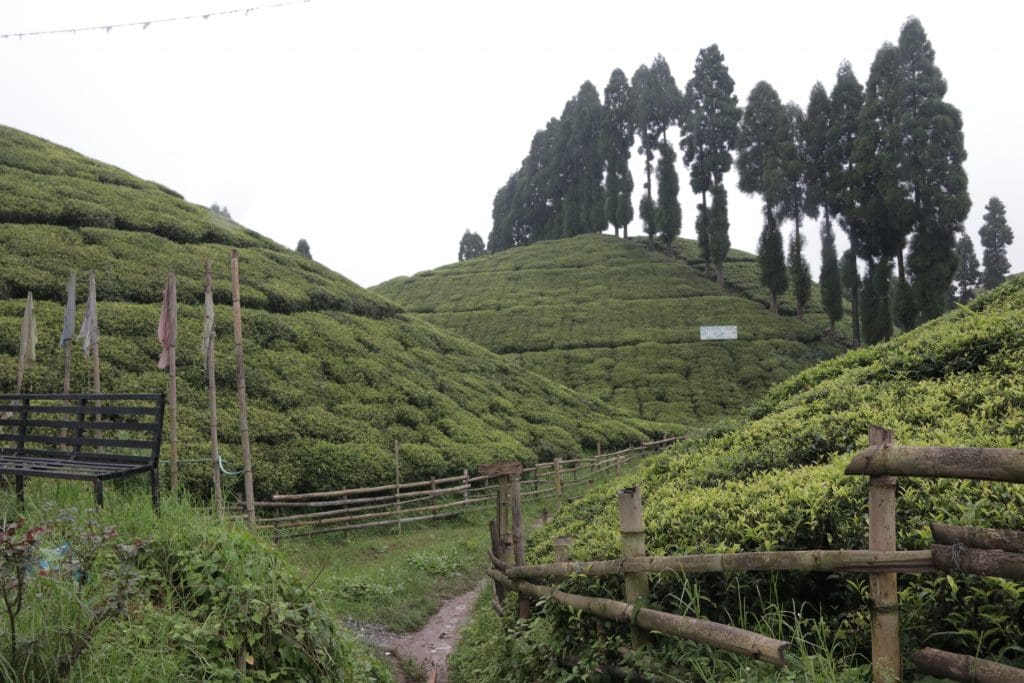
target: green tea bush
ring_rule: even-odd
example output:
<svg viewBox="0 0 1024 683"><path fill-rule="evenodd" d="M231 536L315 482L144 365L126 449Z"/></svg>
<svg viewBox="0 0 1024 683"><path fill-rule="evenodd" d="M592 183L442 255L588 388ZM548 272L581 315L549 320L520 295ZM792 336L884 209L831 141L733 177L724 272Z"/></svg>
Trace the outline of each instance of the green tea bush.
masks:
<svg viewBox="0 0 1024 683"><path fill-rule="evenodd" d="M868 427L880 424L893 430L898 444L1024 448L1024 279L1016 278L974 302L891 342L825 362L775 387L755 408L750 422L681 444L634 475L595 488L531 537L528 562L551 561L553 539L564 534L573 537L573 556L582 560L615 557L619 552L615 489L638 483L643 493L648 553L658 555L771 550L864 548L867 544L867 480L842 473L852 454L866 446ZM786 572L693 576L661 575L652 580L651 605L735 624L741 614L752 623L780 610L795 611L796 621L822 624L830 637L812 636L810 644L849 664L865 658L869 644L867 578L861 575ZM955 574L900 575L901 628L905 651L925 645L1022 664L1024 635L1020 587L1010 580ZM1024 521L1024 487L1010 484L900 477L897 499L899 549L924 549L931 543L929 520L994 528L1020 528ZM595 623L551 605L528 624L502 624L528 643L528 632L550 633L551 648L518 653L520 669L535 675L557 654L594 655L587 644ZM656 674L682 665L685 675L703 679L704 658L678 660L678 643L657 641L641 670ZM590 580L575 576L562 584L567 591L621 597L621 579ZM483 636L466 656L476 664L525 645ZM625 635L623 628L604 625L606 637ZM563 671L551 680L573 680ZM603 655L621 663L606 647ZM755 666L751 679L762 678Z"/></svg>
<svg viewBox="0 0 1024 683"><path fill-rule="evenodd" d="M241 301L250 436L257 495L380 484L393 481L393 443L401 442L407 479L451 475L496 459L535 462L534 446L549 456L570 455L601 440L608 448L639 440L661 430L540 377L465 340L406 315L399 306L327 269L155 184L21 132L0 125L0 391L14 390L23 297L33 291L39 332L38 361L26 374L24 390L47 393L62 389L63 354L58 344L68 272L77 271L79 320L87 294L87 273L96 272L103 391L166 391L167 373L157 369L156 327L167 271L176 273L179 305L178 350L179 427L182 479L194 494L210 492L209 413L205 369L199 353L203 314L203 259L212 260L216 323L215 372L218 397L220 453L230 469L238 470L241 450L228 256L232 247L240 249ZM72 354L72 391L91 390L90 364L76 344ZM239 477L225 477L229 498L240 491ZM520 406L531 405L527 420Z"/></svg>

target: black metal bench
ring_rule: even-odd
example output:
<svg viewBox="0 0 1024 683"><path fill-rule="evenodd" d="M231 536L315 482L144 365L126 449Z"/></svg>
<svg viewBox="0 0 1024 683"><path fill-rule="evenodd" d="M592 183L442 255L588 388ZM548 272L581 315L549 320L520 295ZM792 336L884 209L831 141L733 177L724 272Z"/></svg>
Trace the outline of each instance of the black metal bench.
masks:
<svg viewBox="0 0 1024 683"><path fill-rule="evenodd" d="M164 403L163 394L79 394L73 395L16 394L0 396L0 474L14 475L18 501L24 505L24 477L36 477L93 481L96 506L103 506L103 481L149 472L154 510L159 510L159 455L161 443Z"/></svg>

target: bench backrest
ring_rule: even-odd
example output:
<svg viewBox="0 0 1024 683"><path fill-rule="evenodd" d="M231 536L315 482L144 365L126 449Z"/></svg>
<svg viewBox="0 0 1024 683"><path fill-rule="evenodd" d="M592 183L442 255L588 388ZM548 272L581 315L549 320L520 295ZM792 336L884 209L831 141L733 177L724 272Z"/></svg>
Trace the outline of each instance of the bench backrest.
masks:
<svg viewBox="0 0 1024 683"><path fill-rule="evenodd" d="M80 457L89 459L157 466L161 442L164 402L162 394L82 394L64 395L42 394L0 394L0 451L13 452L23 456L67 460Z"/></svg>

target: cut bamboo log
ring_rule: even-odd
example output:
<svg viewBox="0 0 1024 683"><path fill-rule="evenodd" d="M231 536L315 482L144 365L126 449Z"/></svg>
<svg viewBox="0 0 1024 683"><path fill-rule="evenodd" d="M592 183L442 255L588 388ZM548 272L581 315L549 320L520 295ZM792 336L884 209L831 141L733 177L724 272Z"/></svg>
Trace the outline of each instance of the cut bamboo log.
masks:
<svg viewBox="0 0 1024 683"><path fill-rule="evenodd" d="M509 578L526 579L560 579L576 574L594 577L624 574L628 572L701 574L699 573L724 573L744 571L788 571L870 573L924 573L938 571L933 562L931 550L882 552L867 550L809 550L805 551L782 551L666 556L649 556L586 562L559 562L518 567L509 570Z"/></svg>
<svg viewBox="0 0 1024 683"><path fill-rule="evenodd" d="M946 571L958 571L970 574L999 577L1024 582L1024 554L1007 552L1000 550L987 550L977 549L961 546L932 545L931 550L934 562L937 567Z"/></svg>
<svg viewBox="0 0 1024 683"><path fill-rule="evenodd" d="M394 491L395 484L383 485L330 491L293 494L275 494L271 497L273 501L301 501L335 497ZM403 490L430 486L431 479L413 482L402 482L399 487ZM434 479L435 485L464 480L463 475ZM480 478L470 478L470 481L480 480Z"/></svg>
<svg viewBox="0 0 1024 683"><path fill-rule="evenodd" d="M169 428L169 470L170 488L173 494L177 492L179 476L178 453L178 424L176 348L177 344L177 305L176 282L175 274L171 272L168 276L167 291L170 324L172 328L169 338L169 362L168 409L170 421Z"/></svg>
<svg viewBox="0 0 1024 683"><path fill-rule="evenodd" d="M885 683L902 680L902 666L900 650L897 573L872 574L869 578L871 602L872 675L874 683ZM869 549L873 551L896 551L896 478L891 476L872 475L869 480ZM878 427L871 427L869 431L869 444L884 452L892 449L893 435L891 431Z"/></svg>
<svg viewBox="0 0 1024 683"><path fill-rule="evenodd" d="M306 519L314 519L358 512L391 508L390 514L399 513L403 510L394 510L395 505L394 496L387 497L388 502L357 506L346 506L320 512L298 514L278 517L274 518L274 524L278 523ZM467 486L460 486L418 496L410 502L414 505L452 493L464 490ZM460 500L451 505L463 505L464 501ZM419 508L407 508L403 511L415 510ZM360 502L356 500L347 502Z"/></svg>
<svg viewBox="0 0 1024 683"><path fill-rule="evenodd" d="M868 448L859 452L846 468L845 473L851 475L886 475L915 476L939 478L954 478L1024 483L1024 451L1015 449L950 447L894 447L871 444Z"/></svg>
<svg viewBox="0 0 1024 683"><path fill-rule="evenodd" d="M642 498L639 487L633 487L619 491L618 496L621 547L624 560L645 556L645 526L643 517ZM649 581L646 571L624 572L624 585L626 602L636 606L649 596ZM647 634L634 626L631 631L634 648L643 645L647 639Z"/></svg>
<svg viewBox="0 0 1024 683"><path fill-rule="evenodd" d="M602 618L633 625L645 630L682 638L753 658L780 667L785 667L784 653L791 643L774 639L735 627L690 617L676 615L647 608L638 608L626 602L566 593L549 587L536 585L522 580L512 580L498 570L490 569L486 571L493 580L502 583L509 589L537 598L544 598Z"/></svg>
<svg viewBox="0 0 1024 683"><path fill-rule="evenodd" d="M308 526L314 526L361 519L370 519L384 517L394 517L402 511L407 514L446 509L463 505L462 501L455 502L415 508L407 508L400 511L390 510L352 515L347 513L342 516L322 518L304 519L293 521L279 521L285 518L276 518L265 522L261 527L280 529ZM394 520L396 524L401 521L413 521L407 518L396 517Z"/></svg>
<svg viewBox="0 0 1024 683"><path fill-rule="evenodd" d="M923 673L933 676L950 679L964 683L1024 683L1024 670L974 657L931 648L925 648L912 655L911 660Z"/></svg>
<svg viewBox="0 0 1024 683"><path fill-rule="evenodd" d="M942 524L937 522L931 522L930 526L935 544L952 546L958 544L962 544L971 548L993 550L1002 550L1014 553L1024 553L1024 532L1002 529L990 529Z"/></svg>
<svg viewBox="0 0 1024 683"><path fill-rule="evenodd" d="M328 533L344 532L359 529L370 528L394 525L397 520L387 520L325 528L323 529L315 529L299 533L292 533L287 535L288 538L296 538ZM462 513L457 511L456 512L442 513L404 519L404 523L409 523L430 520L444 519L458 516Z"/></svg>

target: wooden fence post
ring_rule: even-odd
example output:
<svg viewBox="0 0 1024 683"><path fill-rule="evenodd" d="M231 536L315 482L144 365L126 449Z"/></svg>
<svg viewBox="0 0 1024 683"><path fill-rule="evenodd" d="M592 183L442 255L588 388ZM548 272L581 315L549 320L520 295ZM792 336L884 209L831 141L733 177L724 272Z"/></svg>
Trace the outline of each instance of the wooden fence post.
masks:
<svg viewBox="0 0 1024 683"><path fill-rule="evenodd" d="M463 471L463 477L462 484L466 487L463 492L463 506L464 512L468 511L469 505L469 485L470 487L469 474L468 469L464 468Z"/></svg>
<svg viewBox="0 0 1024 683"><path fill-rule="evenodd" d="M567 536L560 536L555 539L554 543L555 561L561 563L570 562L570 555L571 537Z"/></svg>
<svg viewBox="0 0 1024 683"><path fill-rule="evenodd" d="M902 680L899 631L898 585L896 573L870 574L872 665L872 680L876 683L885 683ZM869 549L873 551L896 551L896 476L870 476L868 485L869 501ZM893 446L893 433L887 429L872 426L869 431L869 446L889 447Z"/></svg>
<svg viewBox="0 0 1024 683"><path fill-rule="evenodd" d="M236 360L236 376L238 396L239 430L241 445L244 490L247 517L249 528L254 531L256 527L254 491L247 408L247 397L243 343L243 335L240 293L239 258L238 249L231 249L231 275L234 341Z"/></svg>
<svg viewBox="0 0 1024 683"><path fill-rule="evenodd" d="M619 491L618 499L622 553L624 559L645 555L645 528L643 514L641 493L638 486ZM646 572L624 572L625 599L627 603L635 604L649 596L649 584ZM647 641L646 633L635 626L631 626L633 645L639 647Z"/></svg>
<svg viewBox="0 0 1024 683"><path fill-rule="evenodd" d="M497 525L498 516L497 518L489 521L489 528L491 540L491 548L492 554L496 557L500 557L500 534ZM502 606L506 593L505 586L497 581L494 584L496 603L496 610L500 615ZM496 514L500 515L500 511Z"/></svg>
<svg viewBox="0 0 1024 683"><path fill-rule="evenodd" d="M509 477L509 485L510 503L513 528L512 536L515 566L525 566L525 536L522 513L521 500L521 475L512 473ZM520 593L518 599L518 614L521 619L529 618L530 610L529 598L524 594Z"/></svg>
<svg viewBox="0 0 1024 683"><path fill-rule="evenodd" d="M561 457L555 457L553 462L554 464L554 486L556 498L556 510L560 510L562 506L562 492L561 469Z"/></svg>
<svg viewBox="0 0 1024 683"><path fill-rule="evenodd" d="M618 477L621 473L621 461L622 457L621 452L617 452L615 456L615 473Z"/></svg>

